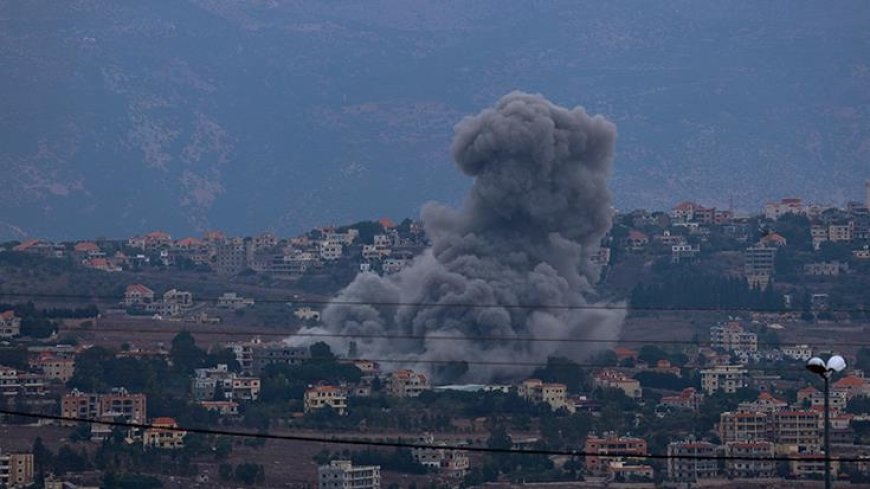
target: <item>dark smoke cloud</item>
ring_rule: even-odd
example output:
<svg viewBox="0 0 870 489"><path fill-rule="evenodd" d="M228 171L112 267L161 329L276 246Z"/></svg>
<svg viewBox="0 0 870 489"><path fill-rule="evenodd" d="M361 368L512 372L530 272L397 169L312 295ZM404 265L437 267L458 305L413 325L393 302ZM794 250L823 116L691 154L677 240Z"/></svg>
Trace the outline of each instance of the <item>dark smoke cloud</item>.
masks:
<svg viewBox="0 0 870 489"><path fill-rule="evenodd" d="M460 170L475 179L469 195L460 210L429 202L420 215L432 246L398 274L383 277L363 272L336 297L342 302L421 303L397 307L331 304L322 313L323 328L314 328L315 332L372 335L415 335L420 339L356 339L360 357L407 359L410 367L432 372L434 366L416 360L448 360L478 362L545 362L548 355L560 354L579 360L602 345L569 342L492 340L446 341L430 337L480 337L617 338L625 314L619 311L559 307L589 305L598 273L589 259L612 224L611 195L607 185L613 156L616 127L602 116L590 117L582 108L564 109L537 95L514 91L478 115L466 118L456 125L451 154ZM463 381L483 381L524 375L532 366L472 364ZM495 304L502 307L450 307L457 304ZM350 340L330 341L343 352Z"/></svg>

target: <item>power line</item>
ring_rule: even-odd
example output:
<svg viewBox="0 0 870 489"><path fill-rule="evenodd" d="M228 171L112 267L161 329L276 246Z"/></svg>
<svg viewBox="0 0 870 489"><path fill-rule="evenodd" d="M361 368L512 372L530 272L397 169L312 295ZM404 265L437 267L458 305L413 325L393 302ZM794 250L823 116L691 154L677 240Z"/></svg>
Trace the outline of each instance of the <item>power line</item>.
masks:
<svg viewBox="0 0 870 489"><path fill-rule="evenodd" d="M329 444L419 449L443 449L469 452L532 455L613 458L670 459L769 461L773 462L786 461L816 461L835 460L841 462L864 462L868 459L856 458L836 458L819 455L799 458L778 456L764 457L719 455L703 455L691 454L681 455L651 454L641 455L631 452L610 452L602 454L580 450L557 450L535 449L520 450L516 449L457 445L437 445L403 442L382 441L332 437L333 438L298 435L284 435L271 433L251 432L185 427L157 426L151 424L101 420L0 409L0 414L66 422L71 422L140 429L156 429L168 431L237 437Z"/></svg>
<svg viewBox="0 0 870 489"><path fill-rule="evenodd" d="M593 338L573 338L485 335L465 336L411 334L369 333L323 333L301 332L257 331L199 330L160 328L152 328L146 329L95 327L88 329L63 326L58 328L58 332L64 331L82 333L116 332L127 333L133 332L143 334L177 334L185 330L193 335L218 336L242 336L293 337L365 339L413 339L441 341L480 341L577 343L588 343L651 344L704 346L713 345L711 340L675 340L619 338L615 339ZM870 346L870 342L845 341L823 342L814 341L813 344L821 347L828 346ZM759 342L758 346L773 346L771 342Z"/></svg>
<svg viewBox="0 0 870 489"><path fill-rule="evenodd" d="M302 299L298 298L278 299L269 299L263 298L254 300L261 303L275 303L301 305L335 305L389 307L433 307L473 309L478 308L525 309L578 310L621 311L654 312L732 312L785 314L803 312L799 310L784 308L734 307L712 306L682 307L675 306L659 307L634 307L627 304L584 304L568 305L534 304L455 303L385 301L352 301L332 299ZM60 299L72 301L121 301L125 297L117 295L83 294L32 293L0 292L0 297L15 297L49 299ZM870 313L870 308L829 308L825 311L861 314ZM217 303L221 298L211 297L198 297L197 301L202 302Z"/></svg>

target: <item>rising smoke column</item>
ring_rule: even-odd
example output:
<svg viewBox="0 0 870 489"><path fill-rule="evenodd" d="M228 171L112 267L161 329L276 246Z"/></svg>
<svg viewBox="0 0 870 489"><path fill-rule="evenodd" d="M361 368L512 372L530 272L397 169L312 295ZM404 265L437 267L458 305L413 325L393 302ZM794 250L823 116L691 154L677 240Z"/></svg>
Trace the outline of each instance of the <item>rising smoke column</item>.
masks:
<svg viewBox="0 0 870 489"><path fill-rule="evenodd" d="M543 362L554 353L578 360L604 345L593 343L509 340L516 337L616 339L625 314L617 310L570 308L588 305L599 270L588 261L611 226L611 195L607 185L613 156L616 127L602 116L590 117L582 108L564 109L537 95L514 92L503 97L496 105L458 123L450 152L460 171L475 179L469 194L460 210L429 202L422 210L421 219L432 245L398 274L382 277L372 273L360 273L322 313L323 326L309 332L372 335L410 335L416 338L380 338L356 339L359 356L377 359L407 359L411 367L431 372L434 367L425 360L449 360L475 362ZM462 381L484 381L527 374L533 367L518 365L482 365L472 363ZM498 337L507 339L458 341L432 338L441 337ZM345 352L349 337L327 341ZM346 302L404 304L399 306L350 305ZM500 307L456 307L460 304L486 304Z"/></svg>

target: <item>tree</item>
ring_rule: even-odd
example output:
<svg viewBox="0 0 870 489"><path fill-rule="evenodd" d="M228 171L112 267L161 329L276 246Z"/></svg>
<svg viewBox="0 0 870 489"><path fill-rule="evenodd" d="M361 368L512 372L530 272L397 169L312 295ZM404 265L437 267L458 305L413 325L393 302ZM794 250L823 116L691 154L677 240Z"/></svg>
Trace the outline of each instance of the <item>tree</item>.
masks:
<svg viewBox="0 0 870 489"><path fill-rule="evenodd" d="M195 338L187 331L182 331L173 338L169 356L176 370L186 373L192 373L194 369L205 366L207 355L205 351L196 346Z"/></svg>
<svg viewBox="0 0 870 489"><path fill-rule="evenodd" d="M236 466L235 473L235 479L248 485L251 485L255 483L263 483L265 480L265 471L263 465L251 463L243 463Z"/></svg>

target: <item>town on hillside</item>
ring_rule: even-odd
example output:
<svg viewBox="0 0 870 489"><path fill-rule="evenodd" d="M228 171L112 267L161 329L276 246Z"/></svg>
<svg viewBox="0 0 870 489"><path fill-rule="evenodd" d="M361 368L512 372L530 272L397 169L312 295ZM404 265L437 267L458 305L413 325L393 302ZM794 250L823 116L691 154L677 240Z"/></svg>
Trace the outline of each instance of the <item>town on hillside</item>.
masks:
<svg viewBox="0 0 870 489"><path fill-rule="evenodd" d="M832 473L838 484L870 487L870 205L870 182L866 183L866 201L826 207L790 197L766 204L751 216L683 201L669 210L614 211L613 227L589 259L599 272L598 293L613 304L625 304L626 316L620 338L576 357L552 356L526 368L522 376L469 383L464 374L483 364L483 359L425 363L361 355L355 341L339 350L327 334L305 336L329 319L320 316L332 297L359 274L395 275L421 257L430 242L421 223L386 219L319 228L291 238L268 233L242 237L211 230L198 237L175 237L159 230L119 240L96 238L64 243L41 239L0 243L0 488L288 487L330 489L510 487L540 483L578 487L817 487L824 474L825 398L824 380L804 367L813 356L843 355L847 368L831 374L829 403Z"/></svg>

